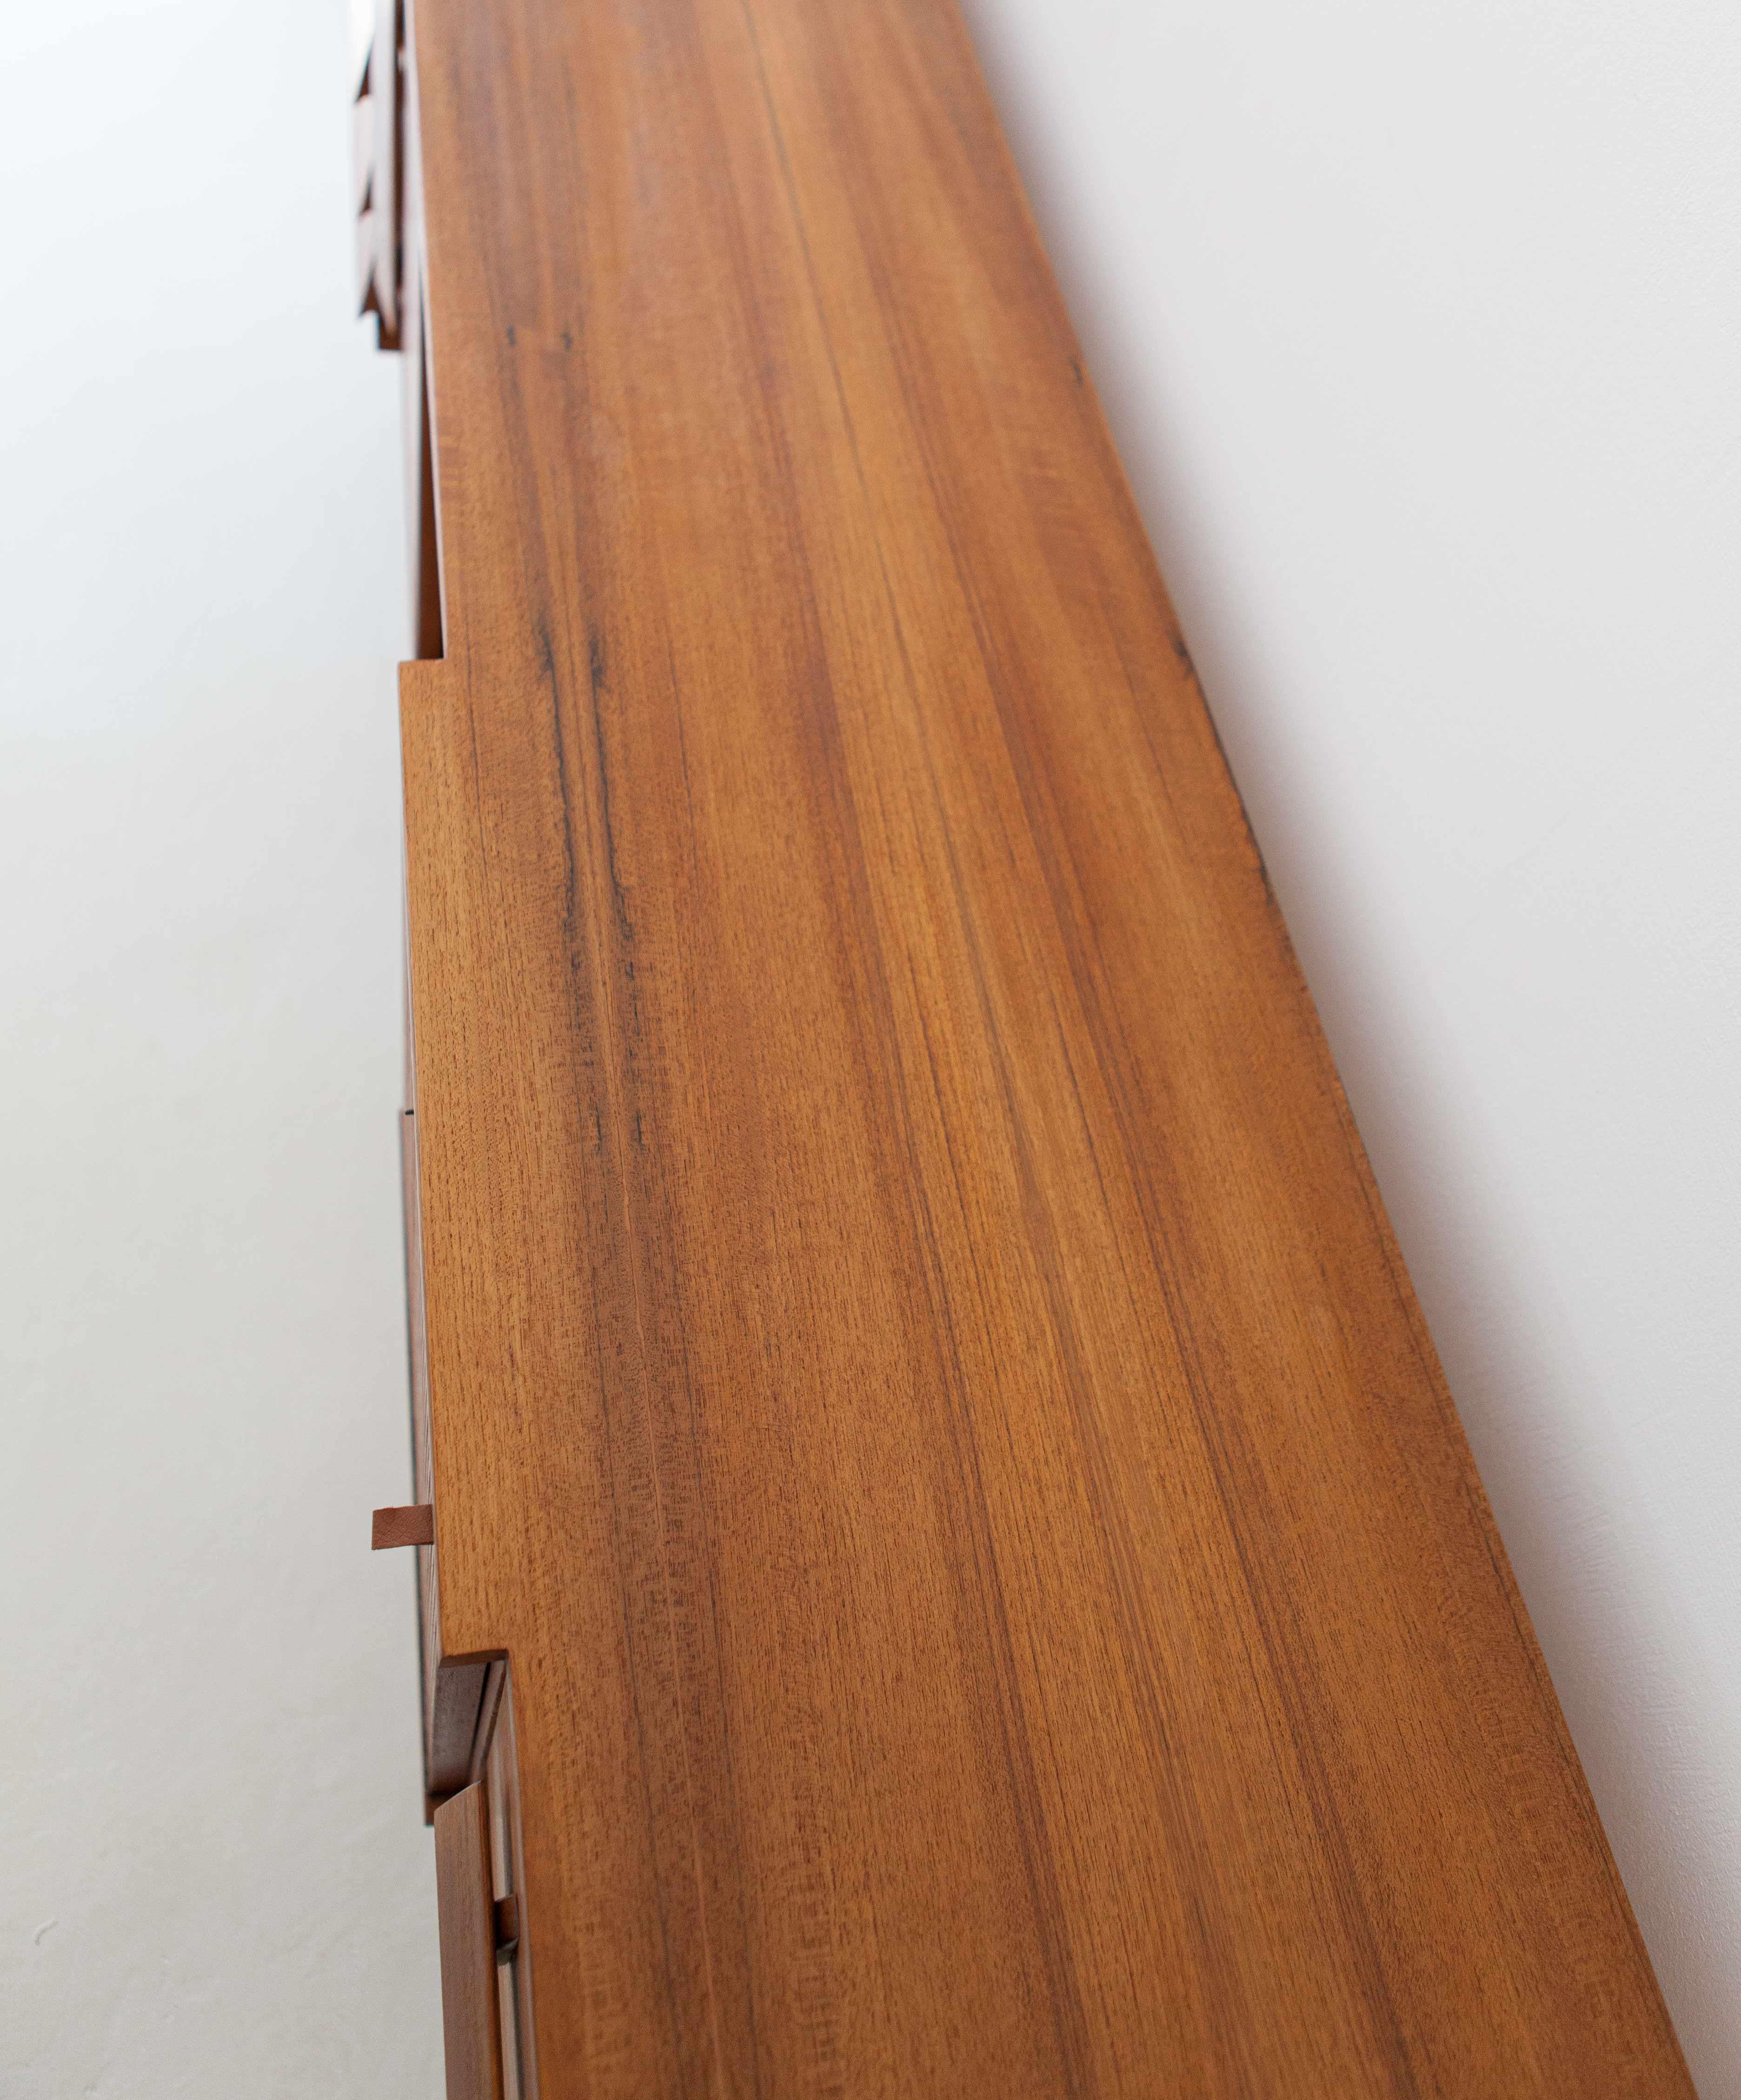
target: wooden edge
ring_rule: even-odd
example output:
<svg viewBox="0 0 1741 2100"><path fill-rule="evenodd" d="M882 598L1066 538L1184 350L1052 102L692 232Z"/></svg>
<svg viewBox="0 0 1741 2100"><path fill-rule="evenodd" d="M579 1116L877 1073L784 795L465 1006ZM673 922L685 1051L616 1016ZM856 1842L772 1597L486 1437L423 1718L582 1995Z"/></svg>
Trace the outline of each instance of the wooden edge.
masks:
<svg viewBox="0 0 1741 2100"><path fill-rule="evenodd" d="M496 1979L496 1921L491 1883L486 1789L474 1784L442 1804L434 1812L439 1955L448 2100L503 2100L503 2063Z"/></svg>
<svg viewBox="0 0 1741 2100"><path fill-rule="evenodd" d="M418 1503L414 1505L378 1507L372 1513L371 1547L375 1551L405 1546L432 1546L434 1541L433 1504Z"/></svg>
<svg viewBox="0 0 1741 2100"><path fill-rule="evenodd" d="M507 1674L507 1664L505 1657L491 1660L487 1665L475 1725L468 1779L474 1781L483 1779Z"/></svg>
<svg viewBox="0 0 1741 2100"><path fill-rule="evenodd" d="M492 1723L485 1767L491 1815L492 1846L496 1846L494 1886L500 1896L513 1895L516 1906L513 1921L516 1937L512 1948L499 1948L499 1978L503 1988L503 2028L505 2052L511 2043L518 2076L518 2100L536 2100L540 2091L536 2026L533 2012L533 1965L525 1909L525 1851L511 1665L505 1661L500 1670L500 1694Z"/></svg>
<svg viewBox="0 0 1741 2100"><path fill-rule="evenodd" d="M478 1778L500 1696L491 1698L492 1677L499 1680L506 1672L491 1667L506 1661L503 1650L443 1656L436 1664L433 1691L426 1716L425 1789L428 1798L438 1805Z"/></svg>

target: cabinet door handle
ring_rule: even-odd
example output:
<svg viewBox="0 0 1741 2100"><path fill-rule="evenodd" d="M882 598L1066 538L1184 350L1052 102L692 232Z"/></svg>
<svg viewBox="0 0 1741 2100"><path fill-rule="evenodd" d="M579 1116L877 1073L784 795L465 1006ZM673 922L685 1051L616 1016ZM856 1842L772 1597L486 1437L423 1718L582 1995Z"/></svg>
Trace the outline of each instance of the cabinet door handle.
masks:
<svg viewBox="0 0 1741 2100"><path fill-rule="evenodd" d="M407 1546L433 1546L434 1540L433 1505L428 1502L412 1505L377 1508L372 1514L371 1549L377 1551Z"/></svg>

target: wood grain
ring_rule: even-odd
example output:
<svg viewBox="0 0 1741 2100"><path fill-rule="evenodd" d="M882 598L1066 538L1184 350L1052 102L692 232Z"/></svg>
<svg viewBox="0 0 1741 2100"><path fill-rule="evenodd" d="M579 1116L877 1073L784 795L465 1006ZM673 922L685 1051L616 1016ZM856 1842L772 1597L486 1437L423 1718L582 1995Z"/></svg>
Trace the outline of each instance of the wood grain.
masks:
<svg viewBox="0 0 1741 2100"><path fill-rule="evenodd" d="M445 654L403 675L411 946L439 1615L443 1652L511 1658L536 2052L542 2097L781 2096L1667 2095L1690 2090L1668 2019L1244 816L959 20L939 0L416 0L409 223L422 227Z"/></svg>
<svg viewBox="0 0 1741 2100"><path fill-rule="evenodd" d="M488 1820L484 1788L480 1785L465 1789L437 1810L434 1819L447 2100L504 2100L501 2039L498 2023L495 1909L491 1896Z"/></svg>

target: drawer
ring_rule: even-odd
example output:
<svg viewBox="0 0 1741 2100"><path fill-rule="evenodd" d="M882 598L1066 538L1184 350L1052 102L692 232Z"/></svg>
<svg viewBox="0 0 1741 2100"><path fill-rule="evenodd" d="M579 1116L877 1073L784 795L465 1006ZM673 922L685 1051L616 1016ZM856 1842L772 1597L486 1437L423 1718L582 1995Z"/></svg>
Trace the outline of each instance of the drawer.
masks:
<svg viewBox="0 0 1741 2100"><path fill-rule="evenodd" d="M447 2100L530 2100L536 2089L530 2014L530 1937L522 1890L518 1795L506 1664L491 1665L481 1776L443 1802L434 1812Z"/></svg>
<svg viewBox="0 0 1741 2100"><path fill-rule="evenodd" d="M403 105L403 24L399 0L377 0L372 31L358 70L353 107L353 199L356 218L356 269L359 312L377 316L379 347L398 348L400 329L402 129Z"/></svg>
<svg viewBox="0 0 1741 2100"><path fill-rule="evenodd" d="M478 1780L489 1740L485 1702L491 1662L488 1657L447 1658L442 1646L436 1544L432 1541L415 1545L426 1814L432 1815L440 1802ZM433 1459L417 1116L413 1107L400 1113L412 1473L416 1503L434 1511L436 1498Z"/></svg>
<svg viewBox="0 0 1741 2100"><path fill-rule="evenodd" d="M502 2032L505 2100L532 2100L536 2090L536 2055L531 2016L531 1939L525 1895L519 1788L509 1666L503 1661L492 1665L492 1682L486 1697L487 1745L483 1763L483 1781L489 1811L493 1902L497 1924L498 2016Z"/></svg>
<svg viewBox="0 0 1741 2100"><path fill-rule="evenodd" d="M474 1784L454 1794L434 1815L447 2100L505 2100L504 2054L496 1972L496 1925L491 1890L493 1873L488 1808L484 1786Z"/></svg>

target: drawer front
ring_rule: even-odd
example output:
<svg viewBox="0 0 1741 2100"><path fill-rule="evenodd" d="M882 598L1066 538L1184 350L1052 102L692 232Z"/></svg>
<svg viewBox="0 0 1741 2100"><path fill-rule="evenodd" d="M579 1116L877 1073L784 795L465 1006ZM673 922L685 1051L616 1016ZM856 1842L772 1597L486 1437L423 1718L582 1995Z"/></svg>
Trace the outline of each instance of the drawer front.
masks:
<svg viewBox="0 0 1741 2100"><path fill-rule="evenodd" d="M356 274L359 312L377 315L379 347L397 349L400 334L402 130L403 107L403 29L399 0L377 0L372 33L358 73L353 111L353 188L356 223Z"/></svg>
<svg viewBox="0 0 1741 2100"><path fill-rule="evenodd" d="M437 1804L478 1779L487 1745L487 1726L483 1708L491 1664L488 1657L445 1658L442 1648L436 1545L417 1546L418 1615L426 1811L432 1815ZM413 1483L417 1502L434 1506L436 1498L433 1460L417 1120L414 1109L400 1114Z"/></svg>
<svg viewBox="0 0 1741 2100"><path fill-rule="evenodd" d="M531 2014L531 1937L524 1893L517 1767L507 1665L492 1664L481 1732L487 1740L479 1778L443 1802L434 1812L448 2100L531 2100L536 2089Z"/></svg>
<svg viewBox="0 0 1741 2100"><path fill-rule="evenodd" d="M511 1674L506 1663L498 1663L486 1700L487 1747L483 1762L483 1783L488 1807L494 1899L499 1924L496 1978L506 2100L531 2100L537 2088L531 2017L531 1936L525 1892L518 1767L513 1725Z"/></svg>
<svg viewBox="0 0 1741 2100"><path fill-rule="evenodd" d="M499 2005L489 1810L484 1786L474 1784L456 1794L436 1810L434 1819L447 2100L506 2100Z"/></svg>

